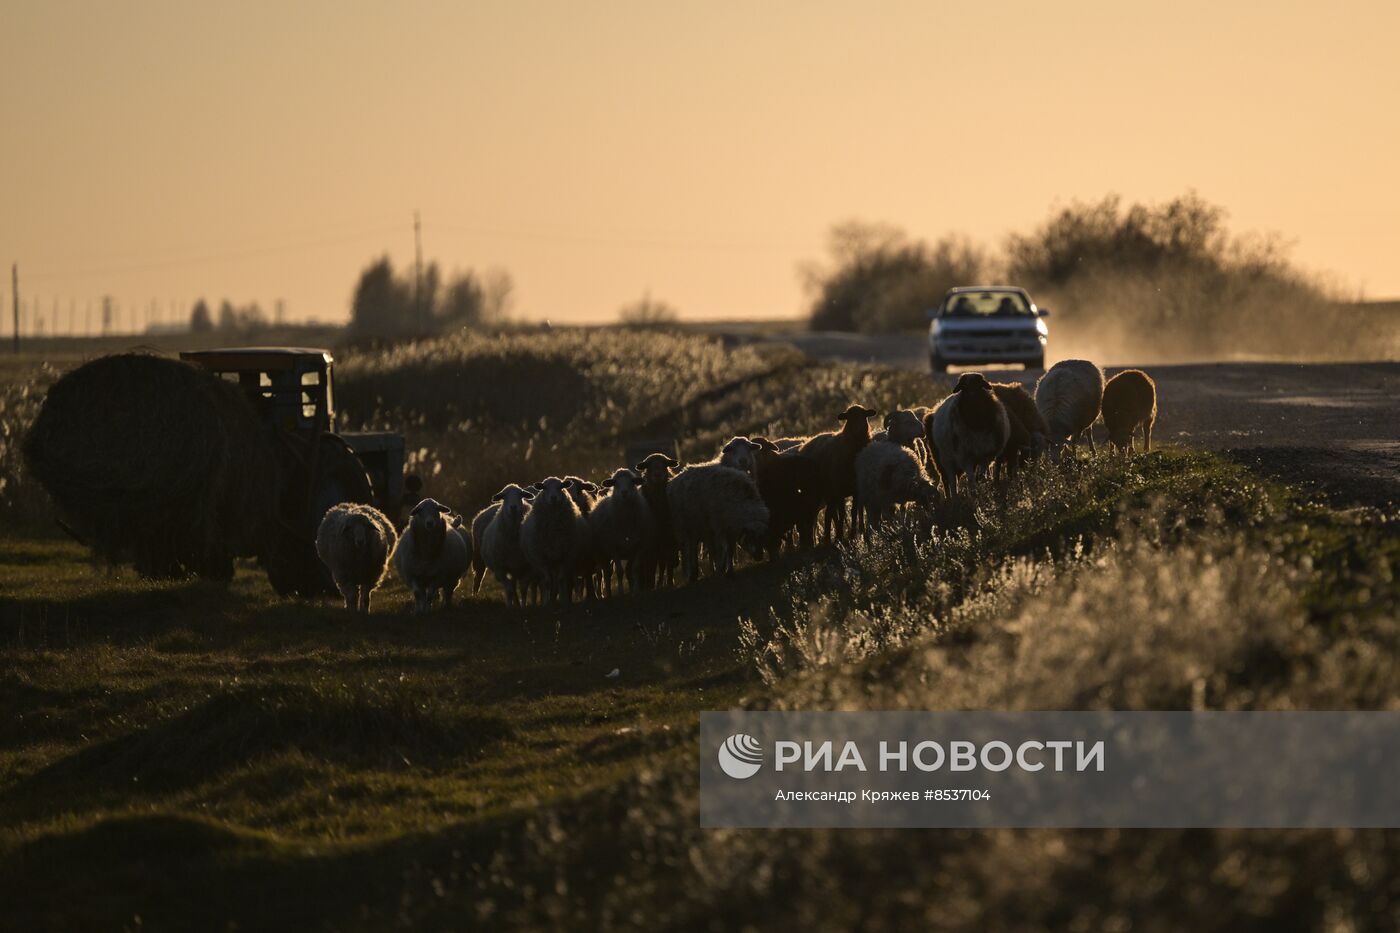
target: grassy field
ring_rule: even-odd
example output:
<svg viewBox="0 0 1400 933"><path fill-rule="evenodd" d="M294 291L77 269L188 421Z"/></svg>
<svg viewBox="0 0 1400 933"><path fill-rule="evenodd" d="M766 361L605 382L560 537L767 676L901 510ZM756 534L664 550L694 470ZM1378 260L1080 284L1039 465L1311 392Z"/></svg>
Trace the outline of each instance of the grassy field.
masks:
<svg viewBox="0 0 1400 933"><path fill-rule="evenodd" d="M333 929L533 927L1072 928L1393 928L1400 919L1400 836L1386 832L701 832L696 825L695 733L700 710L734 708L1254 709L1395 707L1400 701L1400 544L1391 518L1369 510L1336 510L1208 454L1168 448L1128 463L1087 458L983 492L975 510L943 508L930 525L913 519L873 539L745 566L733 577L556 612L508 612L492 587L450 612L415 619L403 589L390 585L367 620L332 607L277 600L253 568L243 568L227 590L196 582L152 583L92 565L78 546L49 532L41 499L6 452L0 459L0 709L0 927L19 929ZM630 436L679 435L689 457L707 456L730 433L825 429L846 401L928 403L944 390L911 373L811 362L785 350L728 349L704 337L564 332L465 337L343 357L338 390L348 423L405 430L433 495L471 513L506 481L611 470ZM51 370L9 368L0 421L9 443Z"/></svg>

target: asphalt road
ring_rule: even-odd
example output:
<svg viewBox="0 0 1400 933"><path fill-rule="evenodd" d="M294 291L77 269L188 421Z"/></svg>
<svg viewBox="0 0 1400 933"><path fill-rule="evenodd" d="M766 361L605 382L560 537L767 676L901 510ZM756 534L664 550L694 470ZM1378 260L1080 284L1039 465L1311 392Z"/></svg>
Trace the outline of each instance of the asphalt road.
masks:
<svg viewBox="0 0 1400 933"><path fill-rule="evenodd" d="M1313 485L1338 504L1363 504L1385 508L1400 501L1400 363L1316 364L1231 362L1142 366L1157 383L1159 413L1153 440L1222 451L1262 471L1287 481ZM781 336L812 356L927 370L926 344L917 336L869 336L827 333ZM1008 369L995 375L1001 381L1019 380L1032 385L1040 373ZM1127 367L1107 367L1109 376Z"/></svg>

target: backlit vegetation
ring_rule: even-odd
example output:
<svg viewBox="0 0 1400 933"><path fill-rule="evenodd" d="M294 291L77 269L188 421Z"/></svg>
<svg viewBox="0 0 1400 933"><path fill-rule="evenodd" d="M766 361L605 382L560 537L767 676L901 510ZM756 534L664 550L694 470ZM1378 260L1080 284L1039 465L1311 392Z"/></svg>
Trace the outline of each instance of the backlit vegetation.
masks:
<svg viewBox="0 0 1400 933"><path fill-rule="evenodd" d="M697 828L695 744L698 712L718 708L1280 709L1387 708L1400 703L1400 545L1391 520L1370 510L1334 511L1212 456L1167 448L1125 463L1107 456L1034 469L1003 490L984 485L974 506L904 516L872 538L743 567L736 576L559 612L507 610L492 590L443 615L412 618L408 593L389 586L373 616L273 598L262 576L244 567L227 590L204 583L151 583L90 567L79 547L44 528L41 495L13 472L0 517L0 833L0 901L16 929L338 929L502 927L682 928L1206 928L1232 916L1253 927L1389 928L1397 919L1400 838L1389 832L703 832ZM470 512L506 482L614 468L631 437L680 436L689 457L708 456L730 433L794 433L829 427L851 398L876 408L933 401L944 391L921 375L809 361L784 349L728 348L711 339L636 332L557 331L467 335L339 356L337 383L345 423L404 430L432 495ZM33 387L54 374L32 367L15 371L0 419L8 444L35 406Z"/></svg>

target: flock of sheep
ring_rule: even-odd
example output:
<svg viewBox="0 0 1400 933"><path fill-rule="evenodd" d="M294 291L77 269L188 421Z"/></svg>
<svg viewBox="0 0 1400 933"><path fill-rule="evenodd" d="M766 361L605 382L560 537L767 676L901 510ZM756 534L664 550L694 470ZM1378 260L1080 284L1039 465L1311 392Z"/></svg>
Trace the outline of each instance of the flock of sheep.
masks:
<svg viewBox="0 0 1400 933"><path fill-rule="evenodd" d="M1066 359L1043 374L1033 395L1018 383L993 383L977 372L961 374L951 394L933 408L896 409L885 416L882 430L872 435L868 420L878 412L854 403L839 415L840 429L807 437L730 439L714 460L685 466L662 454L653 454L597 484L576 476L551 477L527 487L508 483L468 525L447 506L427 498L414 507L401 537L387 517L370 506L346 503L329 509L319 528L315 546L350 609L368 613L370 596L392 565L414 597L416 612L427 612L440 598L447 607L460 580L473 571L475 593L489 570L503 588L508 605L571 603L577 595L592 598L626 588L633 591L673 584L678 567L688 583L700 577L702 546L714 573L729 574L741 545L756 555L776 556L784 545L813 546L820 517L828 541L846 535L847 500L854 500L849 519L857 529L876 529L902 505L930 506L938 497L973 496L980 477L1013 475L1028 459L1086 440L1093 449L1092 427L1101 416L1112 444L1126 455L1138 430L1148 451L1156 415L1156 385L1140 370L1122 371L1106 382L1097 364Z"/></svg>

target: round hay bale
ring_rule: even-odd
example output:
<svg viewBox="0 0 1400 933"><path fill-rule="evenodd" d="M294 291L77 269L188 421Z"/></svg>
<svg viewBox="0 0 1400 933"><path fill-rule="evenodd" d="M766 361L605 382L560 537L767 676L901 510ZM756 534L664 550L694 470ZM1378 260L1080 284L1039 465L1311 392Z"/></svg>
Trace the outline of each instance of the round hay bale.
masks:
<svg viewBox="0 0 1400 933"><path fill-rule="evenodd" d="M131 562L142 576L171 578L195 575L222 580L231 579L234 556L262 556L275 528L280 476L272 438L241 389L196 366L146 354L122 354L97 359L71 371L53 384L26 438L23 449L29 469L54 501L62 519L98 553L111 562Z"/></svg>

